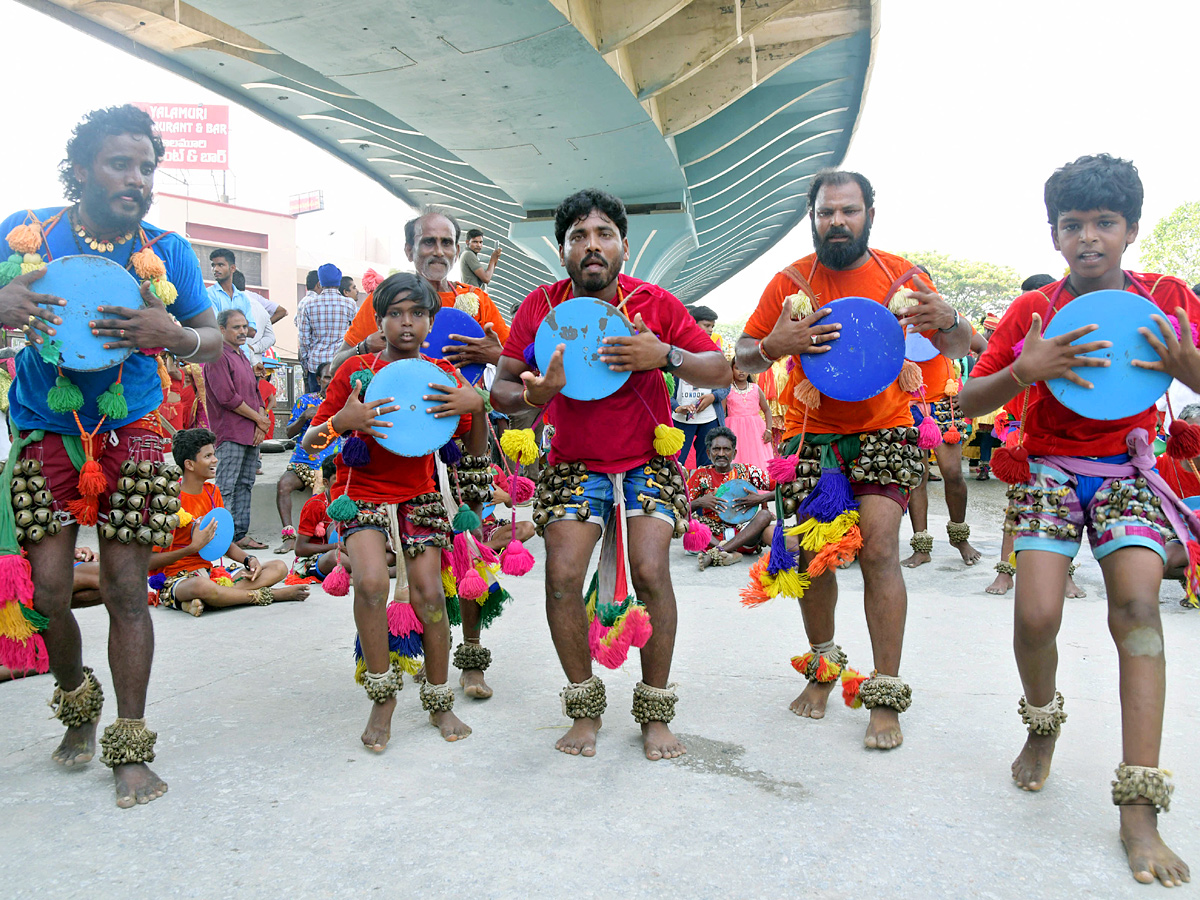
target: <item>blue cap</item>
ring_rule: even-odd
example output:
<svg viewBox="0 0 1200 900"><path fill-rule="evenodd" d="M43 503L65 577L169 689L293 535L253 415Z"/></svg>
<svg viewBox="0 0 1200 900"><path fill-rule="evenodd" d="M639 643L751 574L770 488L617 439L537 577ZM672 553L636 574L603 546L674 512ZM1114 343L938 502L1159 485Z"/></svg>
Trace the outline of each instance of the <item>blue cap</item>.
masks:
<svg viewBox="0 0 1200 900"><path fill-rule="evenodd" d="M318 276L321 287L340 287L342 276L341 270L335 265L331 263L327 263L318 268Z"/></svg>

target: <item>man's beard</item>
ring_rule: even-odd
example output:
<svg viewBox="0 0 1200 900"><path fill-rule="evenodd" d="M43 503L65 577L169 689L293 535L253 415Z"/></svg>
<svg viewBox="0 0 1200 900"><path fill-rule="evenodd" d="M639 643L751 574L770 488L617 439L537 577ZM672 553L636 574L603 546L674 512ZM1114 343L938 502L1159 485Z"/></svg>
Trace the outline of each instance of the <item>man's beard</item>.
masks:
<svg viewBox="0 0 1200 900"><path fill-rule="evenodd" d="M92 225L103 234L118 234L134 231L148 212L153 200L152 191L145 196L137 212L129 217L124 217L114 212L111 205L114 195L107 194L102 186L93 180L84 184L81 205Z"/></svg>
<svg viewBox="0 0 1200 900"><path fill-rule="evenodd" d="M600 254L590 254L578 263L570 263L566 266L568 274L573 282L587 292L593 294L601 292L611 284L619 275L621 266L621 260L609 265ZM583 268L589 261L600 260L606 267L598 273L585 273Z"/></svg>
<svg viewBox="0 0 1200 900"><path fill-rule="evenodd" d="M824 241L819 237L814 223L812 227L813 241L818 261L829 269L838 270L847 269L860 259L868 250L870 231L870 221L864 224L863 233L857 238L853 238L851 230L838 226L832 226L826 233ZM828 240L830 236L846 236L852 238L848 241L831 243Z"/></svg>

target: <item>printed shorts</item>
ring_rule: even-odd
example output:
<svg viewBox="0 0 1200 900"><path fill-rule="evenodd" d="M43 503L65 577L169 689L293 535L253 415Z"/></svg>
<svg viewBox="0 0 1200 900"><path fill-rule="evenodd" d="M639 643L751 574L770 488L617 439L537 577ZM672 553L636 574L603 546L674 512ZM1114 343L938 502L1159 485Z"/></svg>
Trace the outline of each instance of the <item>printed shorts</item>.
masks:
<svg viewBox="0 0 1200 900"><path fill-rule="evenodd" d="M544 468L535 493L533 519L540 535L548 524L573 517L579 521L590 521L595 515L597 524L604 526L615 506L614 475L589 471L584 463L559 463ZM686 488L674 460L655 455L646 463L632 468L623 474L623 496L628 516L649 516L671 523L678 532L686 517Z"/></svg>
<svg viewBox="0 0 1200 900"><path fill-rule="evenodd" d="M408 556L414 557L430 546L445 549L452 547L453 534L440 493L427 493L395 505L399 529L401 547ZM388 504L356 501L360 511L354 519L337 525L344 541L357 531L376 530L389 537L390 531L387 509Z"/></svg>
<svg viewBox="0 0 1200 900"><path fill-rule="evenodd" d="M1031 459L1032 484L1009 487L1005 530L1014 535L1014 550L1045 550L1075 558L1085 529L1096 560L1124 547L1139 546L1155 550L1166 563L1165 544L1176 536L1161 507L1161 500L1152 493L1143 477L1079 479Z"/></svg>

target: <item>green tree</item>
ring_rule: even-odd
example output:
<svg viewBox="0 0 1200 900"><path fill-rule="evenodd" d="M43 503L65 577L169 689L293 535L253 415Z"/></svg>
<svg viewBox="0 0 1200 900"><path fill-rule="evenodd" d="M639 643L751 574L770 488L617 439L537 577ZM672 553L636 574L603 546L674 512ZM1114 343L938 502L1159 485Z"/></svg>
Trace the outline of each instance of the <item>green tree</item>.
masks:
<svg viewBox="0 0 1200 900"><path fill-rule="evenodd" d="M911 262L925 266L931 273L940 294L974 324L987 312L1002 312L1020 292L1021 276L1015 269L985 261L956 259L945 254L932 251L915 251L901 254Z"/></svg>
<svg viewBox="0 0 1200 900"><path fill-rule="evenodd" d="M1157 223L1150 235L1141 242L1140 263L1142 271L1173 275L1185 280L1190 284L1200 283L1200 201L1190 201L1179 206Z"/></svg>

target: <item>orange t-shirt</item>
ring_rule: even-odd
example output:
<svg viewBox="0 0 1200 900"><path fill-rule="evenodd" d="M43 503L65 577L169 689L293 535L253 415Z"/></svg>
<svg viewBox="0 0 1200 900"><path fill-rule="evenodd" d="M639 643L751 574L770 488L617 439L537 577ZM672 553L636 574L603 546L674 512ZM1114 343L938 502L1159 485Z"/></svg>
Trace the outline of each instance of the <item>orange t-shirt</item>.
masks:
<svg viewBox="0 0 1200 900"><path fill-rule="evenodd" d="M479 299L479 309L474 318L482 325L486 323L492 324L494 332L502 344L507 341L509 334L509 327L504 321L498 309L488 295L481 289L452 281L453 291L439 293L443 308L454 307L457 296L468 293L474 293ZM373 307L373 292L361 304L344 338L347 344L354 346L379 331Z"/></svg>
<svg viewBox="0 0 1200 900"><path fill-rule="evenodd" d="M953 363L949 358L939 354L929 360L917 363L921 370L925 393L924 399L929 402L935 402L944 399L947 395L946 386L949 380L957 379Z"/></svg>
<svg viewBox="0 0 1200 900"><path fill-rule="evenodd" d="M181 502L181 509L187 511L197 521L210 510L223 506L223 500L220 490L215 484L206 482L200 494L192 494L182 491L179 495ZM213 564L202 558L196 553L182 558L158 571L165 573L168 577L182 571L212 570ZM170 546L165 550L172 551L185 547L191 542L193 529L196 523L192 522L175 529ZM161 553L164 548L154 548Z"/></svg>
<svg viewBox="0 0 1200 900"><path fill-rule="evenodd" d="M910 396L894 382L880 394L867 400L854 402L836 400L822 395L819 408L809 410L806 429L811 434L859 434L913 423ZM874 250L875 257L855 269L842 271L831 270L816 262L815 253L793 263L795 269L806 276L817 298L817 308L842 297L859 296L882 301L895 279L911 268L911 264L900 256ZM779 317L784 299L800 290L789 276L781 271L770 281L745 327L745 334L761 340L771 331ZM802 367L798 363L788 376L778 401L785 406L784 432L789 439L804 430L805 409L794 400L794 389L803 377ZM922 274L922 281L930 280Z"/></svg>

